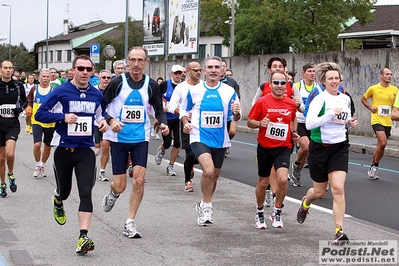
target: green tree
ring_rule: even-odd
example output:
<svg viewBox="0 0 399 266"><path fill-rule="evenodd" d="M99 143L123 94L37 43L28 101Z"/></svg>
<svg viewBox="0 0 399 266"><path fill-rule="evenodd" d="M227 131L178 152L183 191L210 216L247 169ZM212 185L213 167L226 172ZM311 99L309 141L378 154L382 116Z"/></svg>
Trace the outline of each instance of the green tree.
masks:
<svg viewBox="0 0 399 266"><path fill-rule="evenodd" d="M32 72L35 68L35 63L34 65L35 60L33 55L28 53L30 52L28 50L23 43L21 43L17 46L11 46L11 60L15 68L15 70L21 71ZM0 62L4 61L9 59L9 46L7 45L0 45Z"/></svg>
<svg viewBox="0 0 399 266"><path fill-rule="evenodd" d="M286 22L290 30L290 38L292 47L299 52L329 51L334 50L339 50L340 46L340 42L336 37L344 28L345 23L354 16L363 25L373 20L374 16L370 11L376 2L375 0L353 0L349 1L345 0L334 1L324 0L309 0L305 1L287 0L283 4L287 15Z"/></svg>
<svg viewBox="0 0 399 266"><path fill-rule="evenodd" d="M112 45L115 49L115 54L114 58L109 59L113 61L123 59L125 59L125 23L121 23L117 26L115 34L113 36L109 36L105 34L97 38L97 43L99 43L102 50L106 45ZM143 33L142 22L133 20L129 16L129 25L128 32L129 30L128 39L128 49L133 46L143 46ZM100 63L95 65L97 70L105 69L105 61L109 58L107 58L100 52Z"/></svg>
<svg viewBox="0 0 399 266"><path fill-rule="evenodd" d="M375 0L274 0L236 0L235 29L235 55L288 52L290 46L297 52L310 52L334 50L339 50L340 42L336 37L345 27L345 22L354 17L363 25L373 20L374 16L370 11L376 2ZM202 0L201 5L201 32L205 32L209 35L221 34L224 38L223 44L229 45L230 35L228 26L224 22L230 16L230 1L214 0Z"/></svg>

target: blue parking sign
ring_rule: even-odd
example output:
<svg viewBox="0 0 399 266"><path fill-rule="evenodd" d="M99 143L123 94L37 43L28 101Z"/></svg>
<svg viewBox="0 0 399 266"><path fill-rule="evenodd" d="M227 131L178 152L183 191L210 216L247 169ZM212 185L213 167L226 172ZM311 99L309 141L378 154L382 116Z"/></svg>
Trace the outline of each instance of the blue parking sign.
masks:
<svg viewBox="0 0 399 266"><path fill-rule="evenodd" d="M100 52L100 44L90 44L90 54L99 54Z"/></svg>

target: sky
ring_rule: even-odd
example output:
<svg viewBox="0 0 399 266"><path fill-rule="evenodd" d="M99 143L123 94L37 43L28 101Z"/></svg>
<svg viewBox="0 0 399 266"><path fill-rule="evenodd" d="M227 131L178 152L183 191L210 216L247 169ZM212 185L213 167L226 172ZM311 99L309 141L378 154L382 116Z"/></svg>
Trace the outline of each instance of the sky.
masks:
<svg viewBox="0 0 399 266"><path fill-rule="evenodd" d="M0 0L1 4L11 5L11 45L19 45L22 41L27 49L33 49L34 43L46 39L47 11L47 1L49 2L49 37L57 35L63 32L63 19L69 19L76 26L100 19L107 23L124 22L126 15L126 2L129 1L129 15L136 20L141 20L143 4L142 0L69 0ZM10 16L10 7L0 5L0 37L8 37L10 26L9 22ZM399 5L399 0L378 0L377 5L390 4ZM9 38L0 42L0 44L9 43Z"/></svg>

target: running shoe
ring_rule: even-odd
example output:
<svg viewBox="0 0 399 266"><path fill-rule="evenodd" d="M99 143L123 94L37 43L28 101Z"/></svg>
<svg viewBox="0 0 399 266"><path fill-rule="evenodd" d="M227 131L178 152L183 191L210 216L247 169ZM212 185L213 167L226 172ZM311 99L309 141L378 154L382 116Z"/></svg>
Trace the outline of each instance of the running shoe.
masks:
<svg viewBox="0 0 399 266"><path fill-rule="evenodd" d="M131 163L130 162L128 169L127 168L128 173L128 175L131 179L133 176L133 168Z"/></svg>
<svg viewBox="0 0 399 266"><path fill-rule="evenodd" d="M174 170L173 165L168 165L167 169L166 170L167 175L170 176L176 176L176 172Z"/></svg>
<svg viewBox="0 0 399 266"><path fill-rule="evenodd" d="M88 238L86 235L82 235L79 239L77 243L76 249L76 253L82 255L87 254L88 251L90 251L94 250L95 246L92 240L93 239Z"/></svg>
<svg viewBox="0 0 399 266"><path fill-rule="evenodd" d="M41 169L41 175L42 177L46 177L45 171L44 170L44 166L42 166Z"/></svg>
<svg viewBox="0 0 399 266"><path fill-rule="evenodd" d="M196 205L196 209L198 214L197 222L199 226L206 226L213 223L213 208L201 208L200 203L199 201Z"/></svg>
<svg viewBox="0 0 399 266"><path fill-rule="evenodd" d="M34 177L39 177L37 176L41 175L41 167L40 166L36 166L34 171L32 175Z"/></svg>
<svg viewBox="0 0 399 266"><path fill-rule="evenodd" d="M119 196L117 197L114 196L111 190L110 192L105 195L103 199L102 206L105 212L107 212L111 211L114 206L115 203Z"/></svg>
<svg viewBox="0 0 399 266"><path fill-rule="evenodd" d="M300 181L301 175L300 170L300 166L297 166L294 162L292 165L292 171L291 182L294 187L300 187L302 186Z"/></svg>
<svg viewBox="0 0 399 266"><path fill-rule="evenodd" d="M258 229L266 229L267 227L267 226L265 222L264 212L258 212L255 217L255 227Z"/></svg>
<svg viewBox="0 0 399 266"><path fill-rule="evenodd" d="M52 197L53 207L53 214L56 221L59 225L64 225L66 222L66 215L63 206L59 207L58 208L55 204L55 196Z"/></svg>
<svg viewBox="0 0 399 266"><path fill-rule="evenodd" d="M273 211L270 216L270 220L272 221L272 226L276 228L283 228L283 222L281 216L281 210L275 209Z"/></svg>
<svg viewBox="0 0 399 266"><path fill-rule="evenodd" d="M298 223L302 224L305 220L307 215L308 215L308 209L305 209L303 206L303 202L305 201L306 197L305 195L302 199L301 204L301 205L298 210L297 215L297 219Z"/></svg>
<svg viewBox="0 0 399 266"><path fill-rule="evenodd" d="M371 179L378 180L379 178L378 174L377 176L378 172L378 167L372 166L371 166L367 173L368 173L368 175Z"/></svg>
<svg viewBox="0 0 399 266"><path fill-rule="evenodd" d="M30 125L29 130L29 134L33 134L32 127Z"/></svg>
<svg viewBox="0 0 399 266"><path fill-rule="evenodd" d="M125 224L124 226L124 230L123 235L130 238L141 238L141 236L139 232L138 233L137 228L134 222L135 221L130 221L130 222Z"/></svg>
<svg viewBox="0 0 399 266"><path fill-rule="evenodd" d="M344 233L342 229L338 231L335 236L334 241L335 244L339 242L337 241L345 241L349 240L348 236Z"/></svg>
<svg viewBox="0 0 399 266"><path fill-rule="evenodd" d="M17 191L17 187L16 180L14 176L14 174L8 174L9 187L11 191L12 193L13 191L13 193Z"/></svg>
<svg viewBox="0 0 399 266"><path fill-rule="evenodd" d="M162 161L162 159L165 153L163 152L161 147L163 146L161 144L158 148L157 152L155 156L155 161L157 165L160 165Z"/></svg>
<svg viewBox="0 0 399 266"><path fill-rule="evenodd" d="M105 171L100 171L99 176L99 181L105 182L103 181L109 181L109 180L105 175Z"/></svg>
<svg viewBox="0 0 399 266"><path fill-rule="evenodd" d="M304 168L309 168L308 162L306 161L304 165Z"/></svg>
<svg viewBox="0 0 399 266"><path fill-rule="evenodd" d="M4 197L3 198L7 197L7 186L4 182L4 184L1 184L0 189L0 197Z"/></svg>
<svg viewBox="0 0 399 266"><path fill-rule="evenodd" d="M188 192L192 192L194 191L192 182L191 181L187 181L189 182L186 182L184 187L184 191Z"/></svg>
<svg viewBox="0 0 399 266"><path fill-rule="evenodd" d="M30 132L30 126L28 125L27 124L25 130L28 135Z"/></svg>
<svg viewBox="0 0 399 266"><path fill-rule="evenodd" d="M265 199L264 206L269 207L272 205L273 199L273 195L272 190L266 190L266 195Z"/></svg>
<svg viewBox="0 0 399 266"><path fill-rule="evenodd" d="M330 186L329 182L328 181L326 188L326 193L328 191Z"/></svg>

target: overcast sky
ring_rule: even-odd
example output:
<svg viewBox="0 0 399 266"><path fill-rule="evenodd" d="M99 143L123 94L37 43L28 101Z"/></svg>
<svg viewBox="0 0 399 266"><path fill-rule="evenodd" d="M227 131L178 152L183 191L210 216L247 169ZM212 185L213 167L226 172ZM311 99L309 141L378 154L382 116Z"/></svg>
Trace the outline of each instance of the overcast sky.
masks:
<svg viewBox="0 0 399 266"><path fill-rule="evenodd" d="M100 19L107 23L120 22L125 21L126 9L126 0L45 0L0 0L0 4L6 4L11 5L12 13L11 20L12 18L11 41L12 45L19 45L22 41L28 49L33 48L34 44L38 41L46 39L46 15L47 17L46 7L47 1L49 2L49 36L54 36L63 32L63 20L69 18L76 26ZM9 35L9 20L10 8L6 6L0 6L0 16L1 20L0 27L0 36L4 37ZM138 20L142 20L142 0L129 0L129 15ZM379 0L377 4L395 4L399 5L399 0ZM9 39L0 42L8 44ZM69 2L69 14L66 10Z"/></svg>

